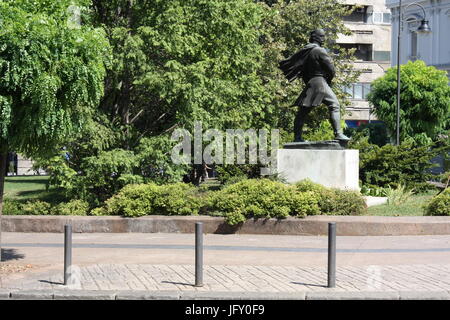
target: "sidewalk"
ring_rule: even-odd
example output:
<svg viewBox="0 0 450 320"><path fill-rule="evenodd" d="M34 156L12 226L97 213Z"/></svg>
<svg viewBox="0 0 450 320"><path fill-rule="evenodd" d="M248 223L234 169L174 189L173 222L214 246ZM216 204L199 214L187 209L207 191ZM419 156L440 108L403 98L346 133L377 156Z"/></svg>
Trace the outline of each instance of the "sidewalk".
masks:
<svg viewBox="0 0 450 320"><path fill-rule="evenodd" d="M213 299L415 299L450 299L450 236L366 237L337 237L337 271L336 288L327 288L327 237L270 236L256 235L205 235L203 287L193 287L195 279L193 242L194 234L74 234L72 282L67 286L63 286L63 251L61 234L39 234L3 233L3 241L7 259L3 264L16 265L32 264L32 268L20 273L0 274L0 299Z"/></svg>
<svg viewBox="0 0 450 320"><path fill-rule="evenodd" d="M359 267L341 267L337 269L337 277L336 288L326 288L327 278L326 268L317 268L250 266L204 266L204 287L194 287L194 267L190 265L96 265L74 269L74 279L70 285L63 287L63 274L54 272L38 275L19 282L9 284L9 288L0 290L0 297L18 299L183 299L295 299L299 300L328 299L450 299L450 265L379 266Z"/></svg>

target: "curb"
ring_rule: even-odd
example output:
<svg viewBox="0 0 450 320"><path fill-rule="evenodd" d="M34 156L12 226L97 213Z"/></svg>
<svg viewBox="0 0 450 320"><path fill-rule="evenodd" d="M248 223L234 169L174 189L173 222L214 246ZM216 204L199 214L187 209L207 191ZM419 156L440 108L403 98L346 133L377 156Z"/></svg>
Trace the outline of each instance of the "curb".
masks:
<svg viewBox="0 0 450 320"><path fill-rule="evenodd" d="M0 300L450 300L450 292L446 291L435 291L411 292L395 291L377 292L373 291L361 292L340 292L336 291L324 292L304 292L288 293L278 292L274 293L270 292L192 292L170 291L101 291L67 290L54 291L46 290L16 290L0 289Z"/></svg>
<svg viewBox="0 0 450 320"><path fill-rule="evenodd" d="M225 223L223 217L195 216L150 216L135 218L127 218L115 216L104 216L100 217L90 216L3 216L1 220L3 232L62 233L66 224L71 224L73 232L78 233L194 233L196 222L203 222L204 233L227 234L259 234L316 236L328 234L328 223L333 222L338 223L337 236L390 236L413 235L450 235L450 217L425 216L411 217L354 216L311 216L304 218L297 218L291 217L284 219L252 219L233 227Z"/></svg>

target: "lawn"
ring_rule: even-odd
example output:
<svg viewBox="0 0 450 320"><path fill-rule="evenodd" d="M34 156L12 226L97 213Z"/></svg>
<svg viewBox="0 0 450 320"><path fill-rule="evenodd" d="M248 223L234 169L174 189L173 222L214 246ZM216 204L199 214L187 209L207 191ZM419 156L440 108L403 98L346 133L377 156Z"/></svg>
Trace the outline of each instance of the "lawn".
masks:
<svg viewBox="0 0 450 320"><path fill-rule="evenodd" d="M11 176L5 178L5 190L4 197L7 199L12 199L20 201L25 202L29 200L38 199L51 203L58 203L64 200L64 196L61 190L53 188L47 191L46 187L49 177L47 176Z"/></svg>
<svg viewBox="0 0 450 320"><path fill-rule="evenodd" d="M369 207L367 215L376 216L424 216L424 210L422 206L435 195L439 192L437 191L430 191L426 193L417 194L413 195L407 200L403 203L398 205L387 205L387 204Z"/></svg>

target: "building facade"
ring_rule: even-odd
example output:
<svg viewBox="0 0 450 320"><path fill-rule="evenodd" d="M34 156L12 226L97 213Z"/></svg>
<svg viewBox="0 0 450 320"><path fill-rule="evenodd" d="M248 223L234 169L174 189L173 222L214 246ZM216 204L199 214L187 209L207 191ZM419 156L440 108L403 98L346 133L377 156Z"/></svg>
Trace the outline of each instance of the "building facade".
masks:
<svg viewBox="0 0 450 320"><path fill-rule="evenodd" d="M8 154L8 160L6 168L6 176L12 176L19 175L17 176L28 175L44 175L47 173L41 169L35 169L33 165L33 161L22 156L22 155L12 152Z"/></svg>
<svg viewBox="0 0 450 320"><path fill-rule="evenodd" d="M348 48L356 48L355 54L356 60L354 67L362 72L357 83L352 84L346 90L350 97L351 105L346 108L347 113L345 116L346 122L349 127L354 127L364 122L369 122L376 119L373 114L369 114L371 109L366 98L371 88L371 82L379 77L384 75L385 71L391 66L391 13L385 4L385 0L343 0L342 4L348 6L357 6L352 14L343 18L345 25L352 31L352 35L348 36L341 35L336 41L341 47Z"/></svg>
<svg viewBox="0 0 450 320"><path fill-rule="evenodd" d="M401 47L400 48L400 64L405 64L409 60L413 61L418 59L423 60L428 66L434 66L439 69L447 71L450 80L450 0L430 0L422 1L402 0L402 20L400 32ZM399 0L386 0L386 4L392 13L392 65L396 65L397 57L397 38L399 27ZM431 33L425 34L420 34L415 32L420 24L424 14L422 9L417 4L421 5L424 9L425 13L425 17L431 29Z"/></svg>

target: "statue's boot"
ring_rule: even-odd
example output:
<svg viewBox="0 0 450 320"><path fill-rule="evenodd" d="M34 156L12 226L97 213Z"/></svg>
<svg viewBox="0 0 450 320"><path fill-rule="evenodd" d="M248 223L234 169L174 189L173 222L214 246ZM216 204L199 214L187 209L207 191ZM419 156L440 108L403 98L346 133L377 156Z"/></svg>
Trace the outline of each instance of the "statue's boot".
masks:
<svg viewBox="0 0 450 320"><path fill-rule="evenodd" d="M294 142L306 142L302 137L303 127L307 116L311 110L313 108L300 107L299 110L296 115L294 122Z"/></svg>
<svg viewBox="0 0 450 320"><path fill-rule="evenodd" d="M334 131L335 139L337 140L348 141L351 139L350 138L343 134L341 127L340 118L340 114L339 107L335 108L333 108L333 109L330 113L330 117L331 123Z"/></svg>
<svg viewBox="0 0 450 320"><path fill-rule="evenodd" d="M307 142L302 138L302 134L300 132L299 134L295 134L294 138L294 142Z"/></svg>

